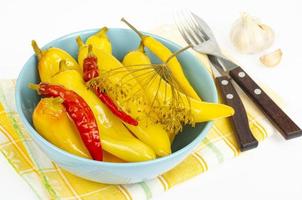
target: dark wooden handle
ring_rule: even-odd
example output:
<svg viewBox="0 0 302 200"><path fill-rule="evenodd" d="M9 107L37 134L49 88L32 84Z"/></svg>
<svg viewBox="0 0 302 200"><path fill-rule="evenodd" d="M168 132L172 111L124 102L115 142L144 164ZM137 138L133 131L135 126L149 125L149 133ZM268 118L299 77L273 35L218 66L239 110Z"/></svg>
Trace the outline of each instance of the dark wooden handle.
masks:
<svg viewBox="0 0 302 200"><path fill-rule="evenodd" d="M220 89L225 103L230 106L234 108L235 112L235 114L230 118L233 125L236 137L241 151L245 151L250 149L255 148L258 146L258 142L253 136L249 126L247 115L246 111L240 98L238 94L234 88L230 80L227 76L222 76L216 78L217 85Z"/></svg>
<svg viewBox="0 0 302 200"><path fill-rule="evenodd" d="M241 67L237 67L229 72L231 76L236 82L253 101L260 107L267 116L280 131L282 135L283 135L285 139L291 139L302 135L302 131L282 109L263 91L256 83Z"/></svg>

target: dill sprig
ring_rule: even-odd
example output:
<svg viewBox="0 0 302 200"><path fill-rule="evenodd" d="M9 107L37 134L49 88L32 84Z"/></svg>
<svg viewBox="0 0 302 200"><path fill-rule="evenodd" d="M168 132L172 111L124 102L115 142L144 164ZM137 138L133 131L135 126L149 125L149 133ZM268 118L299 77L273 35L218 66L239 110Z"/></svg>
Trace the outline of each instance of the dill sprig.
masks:
<svg viewBox="0 0 302 200"><path fill-rule="evenodd" d="M89 88L97 87L105 91L123 110L136 117L140 124L148 126L148 122L152 121L154 123L161 124L168 133L173 136L182 131L183 126L188 124L194 126L194 122L191 112L191 106L189 98L185 95L179 95L182 91L166 64L148 64L144 65L125 66L106 71L101 71L99 76L89 81L87 84ZM153 85L156 91L152 91L152 97L146 97L147 89ZM159 94L160 87L162 90L164 86L164 94ZM138 78L143 81L139 83L135 80Z"/></svg>

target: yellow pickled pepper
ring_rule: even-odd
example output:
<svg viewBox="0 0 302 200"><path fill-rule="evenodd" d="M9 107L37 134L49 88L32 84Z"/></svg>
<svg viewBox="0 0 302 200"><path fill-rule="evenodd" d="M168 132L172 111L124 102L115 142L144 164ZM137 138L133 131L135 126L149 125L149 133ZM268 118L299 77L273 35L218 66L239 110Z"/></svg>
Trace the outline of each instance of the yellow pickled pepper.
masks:
<svg viewBox="0 0 302 200"><path fill-rule="evenodd" d="M67 89L72 90L82 97L89 106L93 112L97 122L100 133L101 140L103 149L113 155L123 160L132 162L136 162L150 160L156 158L154 151L149 147L133 136L120 121L117 117L113 115L109 109L105 106L102 103L98 98L92 91L88 90L83 80L81 75L78 71L74 70L66 70L57 74L50 79L50 83L64 86Z"/></svg>
<svg viewBox="0 0 302 200"><path fill-rule="evenodd" d="M96 33L89 37L86 41L86 45L92 45L94 49L95 48L102 49L104 51L109 54L112 54L112 48L111 43L108 38L107 35L108 29L107 27L103 27Z"/></svg>
<svg viewBox="0 0 302 200"><path fill-rule="evenodd" d="M38 60L38 68L40 79L43 82L48 82L50 78L60 71L59 66L59 64L61 60L65 60L67 63L69 68L75 69L79 69L79 67L77 61L68 53L62 49L54 47L52 47L46 50L41 50L38 46L35 40L32 41L32 46Z"/></svg>
<svg viewBox="0 0 302 200"><path fill-rule="evenodd" d="M78 156L91 159L91 157L80 137L80 135L72 121L70 120L64 107L59 100L61 98L42 98L36 107L33 113L32 117L34 126L37 131L47 140L58 147L68 152Z"/></svg>
<svg viewBox="0 0 302 200"><path fill-rule="evenodd" d="M176 80L184 92L184 93L193 98L197 100L201 100L197 93L195 91L186 77L178 60L177 59L169 49L159 41L152 37L148 35L144 35L141 33L133 26L123 18L122 19L123 23L124 22L133 30L139 35L141 39L143 44L163 62L167 64L168 68L170 69Z"/></svg>
<svg viewBox="0 0 302 200"><path fill-rule="evenodd" d="M171 144L169 139L168 134L160 124L155 124L148 118L146 113L139 111L142 110L148 110L147 105L139 104L135 102L130 101L128 105L129 112L134 118L139 118L137 127L126 123L125 122L125 126L144 143L151 147L158 156L165 156L171 154ZM123 65L112 55L107 53L99 48L93 48L93 51L97 58L98 62L98 66L103 70L108 71L123 67ZM81 67L84 60L88 54L88 49L87 45L84 45L82 41L78 37L77 41L79 45L78 61ZM137 90L142 90L139 85L134 78L129 77L128 85L131 85L130 96ZM127 75L128 71L118 72L118 75L111 76L107 77L115 84L119 82L123 76ZM97 44L92 43L93 47Z"/></svg>
<svg viewBox="0 0 302 200"><path fill-rule="evenodd" d="M125 161L105 151L103 151L103 161L107 162L120 163L124 163Z"/></svg>
<svg viewBox="0 0 302 200"><path fill-rule="evenodd" d="M71 119L69 118L67 113L64 107L61 103L61 98L42 98L34 110L32 118L35 129L47 140L56 146L68 152L81 157L89 159L92 159L82 140L78 131ZM124 161L104 151L103 154L103 161L110 162L124 162ZM56 124L56 126L52 126L49 124Z"/></svg>
<svg viewBox="0 0 302 200"><path fill-rule="evenodd" d="M186 107L190 107L193 117L193 121L196 123L203 122L216 119L230 116L234 114L233 108L223 104L211 103L201 101L188 97L179 91L180 96L183 100L182 102L186 104ZM148 87L144 87L144 84L147 77L141 75L145 73L143 69L142 71L137 70L136 75L136 81L140 84L145 88L146 95L151 101L156 94L159 101L163 106L165 100L173 99L172 98L171 86L164 80L159 80L161 79L159 75L155 78L154 78L152 82L148 84ZM152 63L147 55L146 55L142 46L130 52L124 57L123 62L124 66L133 66L137 65L138 69L144 65L148 66ZM175 137L169 133L170 139ZM162 83L159 86L159 81ZM187 97L190 100L187 101Z"/></svg>

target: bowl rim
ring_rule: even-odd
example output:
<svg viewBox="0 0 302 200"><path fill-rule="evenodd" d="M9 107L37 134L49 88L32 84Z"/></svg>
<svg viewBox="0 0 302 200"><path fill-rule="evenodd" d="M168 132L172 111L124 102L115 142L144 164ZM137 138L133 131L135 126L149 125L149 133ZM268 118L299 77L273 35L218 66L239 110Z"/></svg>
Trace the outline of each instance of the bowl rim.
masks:
<svg viewBox="0 0 302 200"><path fill-rule="evenodd" d="M49 148L50 148L57 153L61 154L66 157L82 162L89 164L104 166L117 167L127 167L142 166L146 165L159 163L176 157L180 154L186 153L188 149L192 149L195 148L195 143L200 142L200 140L206 136L213 124L213 121L206 121L203 129L196 138L184 147L170 154L170 155L150 160L138 162L129 162L121 163L101 161L97 161L90 159L78 156L68 152L58 147L47 140L38 133L28 121L25 116L22 110L21 105L21 78L22 74L26 71L26 67L30 61L30 59L36 55L32 54L27 60L20 71L17 79L16 84L15 98L17 111L22 121L25 125L27 129L29 135L37 139ZM84 33L92 33L97 32L100 28L93 28L91 29L87 29L67 34L52 40L46 44L40 49L43 49L58 40L66 39L65 38L77 36ZM181 46L170 40L154 34L142 31L143 34L149 35L170 44L176 48L180 50ZM213 89L213 95L214 103L218 103L218 97L216 88L213 79L211 79L209 74L210 81L213 83L209 85L211 91ZM192 55L192 58L202 65L203 65L201 61L195 55L190 52L187 52ZM107 28L110 30L117 30L128 31L131 29L121 28L114 28ZM32 140L39 146L34 139ZM43 149L41 150L45 153Z"/></svg>

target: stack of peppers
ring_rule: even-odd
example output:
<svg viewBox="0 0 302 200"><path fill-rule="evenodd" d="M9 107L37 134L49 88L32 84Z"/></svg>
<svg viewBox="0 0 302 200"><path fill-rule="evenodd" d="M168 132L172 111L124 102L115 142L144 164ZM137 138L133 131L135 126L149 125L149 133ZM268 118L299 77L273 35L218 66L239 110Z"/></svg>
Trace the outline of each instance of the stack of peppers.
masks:
<svg viewBox="0 0 302 200"><path fill-rule="evenodd" d="M104 53L111 61L118 62L112 55L112 51L111 44L106 34L108 29L105 27L98 32L87 39L86 44L80 44L88 46L87 55L82 59L79 52L79 65L77 61L64 50L57 48L50 48L46 50L41 50L34 40L32 43L33 48L39 61L37 67L40 75L41 83L37 84L30 84L29 87L35 90L43 97L37 106L33 114L33 122L36 129L40 134L55 145L69 152L85 158L91 158L98 161L123 162L136 162L154 159L158 156L164 156L171 153L171 149L170 145L173 141L167 136L165 131L154 131L163 129L158 124L148 132L155 132L154 138L151 137L145 129L139 126L138 120L133 117L118 106L112 98L108 95L104 89L96 86L89 91L85 83L97 78L100 74L98 63L99 55L94 55L93 50L97 49ZM209 120L217 118L229 116L233 114L233 110L227 107L217 104L217 108L213 113L201 118L203 120ZM215 109L215 105L201 102L197 108L201 114L203 110ZM138 138L134 137L128 129L138 131L141 137L134 133ZM57 126L50 124L55 122ZM82 42L77 39L78 44ZM65 134L64 140L61 136ZM136 126L138 129L131 129ZM221 112L216 111L221 108ZM145 143L138 139L142 139Z"/></svg>

